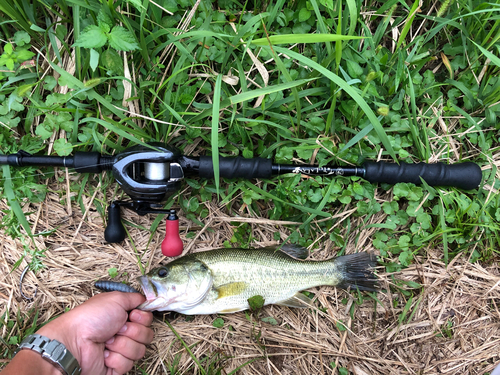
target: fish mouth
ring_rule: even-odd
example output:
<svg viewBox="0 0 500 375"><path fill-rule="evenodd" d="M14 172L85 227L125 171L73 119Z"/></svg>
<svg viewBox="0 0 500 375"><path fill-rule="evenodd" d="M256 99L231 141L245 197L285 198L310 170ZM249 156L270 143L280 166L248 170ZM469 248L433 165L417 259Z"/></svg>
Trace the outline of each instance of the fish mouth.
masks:
<svg viewBox="0 0 500 375"><path fill-rule="evenodd" d="M168 301L162 296L158 295L158 289L153 280L151 280L146 276L142 276L137 279L139 282L147 300L136 308L145 311L152 311L157 310L161 311L161 307L162 308L168 305Z"/></svg>
<svg viewBox="0 0 500 375"><path fill-rule="evenodd" d="M158 295L156 288L153 283L149 280L147 276L142 276L137 279L139 282L145 296L148 301L150 301L156 299Z"/></svg>

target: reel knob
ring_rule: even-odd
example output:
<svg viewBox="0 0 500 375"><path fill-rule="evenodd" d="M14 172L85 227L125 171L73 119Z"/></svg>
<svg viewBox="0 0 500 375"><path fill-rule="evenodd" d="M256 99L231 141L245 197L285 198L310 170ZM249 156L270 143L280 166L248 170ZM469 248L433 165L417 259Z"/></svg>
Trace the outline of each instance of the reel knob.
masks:
<svg viewBox="0 0 500 375"><path fill-rule="evenodd" d="M165 237L161 245L162 255L169 257L175 257L181 255L183 250L183 243L180 237L179 232L179 221L177 216L175 210L170 210L166 222L166 232Z"/></svg>
<svg viewBox="0 0 500 375"><path fill-rule="evenodd" d="M105 240L109 243L117 243L121 242L125 239L126 235L126 231L121 221L120 208L119 204L116 202L112 202L108 208L108 224L104 232L104 236Z"/></svg>

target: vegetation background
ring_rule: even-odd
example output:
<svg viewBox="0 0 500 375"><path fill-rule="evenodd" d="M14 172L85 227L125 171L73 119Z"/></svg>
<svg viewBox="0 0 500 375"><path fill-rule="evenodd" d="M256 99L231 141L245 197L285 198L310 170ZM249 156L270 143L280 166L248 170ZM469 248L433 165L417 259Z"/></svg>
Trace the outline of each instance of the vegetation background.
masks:
<svg viewBox="0 0 500 375"><path fill-rule="evenodd" d="M306 292L313 297L318 308L298 311L274 306L234 315L189 317L169 313L156 321L157 340L134 373L143 374L225 373L314 374L489 373L499 361L499 242L500 87L499 78L500 1L418 1L300 0L294 1L126 0L122 1L74 0L13 0L0 3L0 148L5 155L22 149L32 153L67 155L78 150L115 154L136 143L163 141L189 155L260 156L284 163L360 165L364 160L455 163L470 160L482 166L483 182L473 191L406 184L375 185L358 178L326 178L289 175L264 181L210 181L187 178L182 190L165 204L179 210L186 251L198 251L216 247L252 247L288 241L309 247L315 260L363 250L377 251L383 290L378 295L347 293L326 286ZM1 225L0 328L0 364L8 362L17 343L37 326L94 294L89 283L105 276L130 281L163 260L158 251L164 218L123 212L129 238L123 244L109 245L103 239L107 204L123 195L111 175L79 175L69 170L1 167L0 171ZM40 288L34 301L23 300L18 289L20 272L29 264L28 284Z"/></svg>

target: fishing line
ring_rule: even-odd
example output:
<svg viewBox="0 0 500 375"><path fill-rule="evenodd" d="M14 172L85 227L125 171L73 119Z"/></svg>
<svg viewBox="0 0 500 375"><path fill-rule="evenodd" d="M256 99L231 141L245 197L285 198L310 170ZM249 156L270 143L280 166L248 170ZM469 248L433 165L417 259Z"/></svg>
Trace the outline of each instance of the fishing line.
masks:
<svg viewBox="0 0 500 375"><path fill-rule="evenodd" d="M36 297L38 289L38 285L36 288L33 297L28 297L24 294L22 289L23 285L23 281L26 274L30 268L30 267L29 263L24 269L20 277L20 281L19 286L20 294L27 300L32 300Z"/></svg>

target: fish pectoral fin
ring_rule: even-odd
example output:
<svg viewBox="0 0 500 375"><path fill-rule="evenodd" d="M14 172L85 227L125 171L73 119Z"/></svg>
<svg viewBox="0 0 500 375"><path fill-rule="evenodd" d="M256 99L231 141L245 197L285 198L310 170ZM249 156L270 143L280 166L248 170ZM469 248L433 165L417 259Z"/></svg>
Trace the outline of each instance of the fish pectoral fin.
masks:
<svg viewBox="0 0 500 375"><path fill-rule="evenodd" d="M242 293L247 289L248 285L246 282L234 282L232 283L224 284L220 286L215 288L215 289L218 293L218 295L217 299L241 294Z"/></svg>
<svg viewBox="0 0 500 375"><path fill-rule="evenodd" d="M312 304L312 300L301 293L297 292L294 296L285 300L275 303L282 306L284 306L296 308L303 308L310 307Z"/></svg>

